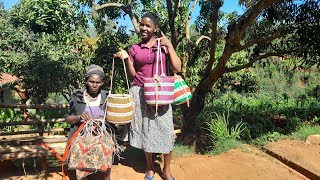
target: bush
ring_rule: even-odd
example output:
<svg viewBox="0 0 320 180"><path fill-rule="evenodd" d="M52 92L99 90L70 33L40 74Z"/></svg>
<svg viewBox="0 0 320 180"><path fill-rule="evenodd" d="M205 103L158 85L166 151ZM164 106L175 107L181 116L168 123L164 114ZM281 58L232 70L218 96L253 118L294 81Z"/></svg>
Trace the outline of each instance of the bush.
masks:
<svg viewBox="0 0 320 180"><path fill-rule="evenodd" d="M207 116L209 120L207 123L209 129L210 135L209 135L211 140L214 145L214 149L211 153L215 154L216 153L224 151L237 147L240 143L240 142L236 140L240 139L241 134L246 128L242 122L241 121L237 123L234 127L230 127L229 124L229 112L226 117L225 113L221 114L213 113L209 113L205 116Z"/></svg>

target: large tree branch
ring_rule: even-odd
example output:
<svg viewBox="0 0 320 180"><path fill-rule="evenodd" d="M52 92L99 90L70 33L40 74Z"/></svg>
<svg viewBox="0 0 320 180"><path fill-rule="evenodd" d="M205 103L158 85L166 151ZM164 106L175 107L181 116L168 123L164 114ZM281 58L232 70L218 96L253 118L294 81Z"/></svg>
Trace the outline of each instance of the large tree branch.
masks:
<svg viewBox="0 0 320 180"><path fill-rule="evenodd" d="M217 80L225 73L226 65L231 56L240 45L240 42L243 37L244 33L250 25L252 25L258 16L263 10L271 5L276 2L280 2L282 0L259 0L249 8L236 22L229 25L228 28L228 32L226 38L226 42L222 56L220 57L216 67L212 71L211 69L215 59L215 54L212 54L213 50L210 50L210 59L206 71L208 74L203 81L200 82L197 88L203 89L210 90ZM215 43L211 42L211 49L215 47ZM212 39L213 42L213 38Z"/></svg>
<svg viewBox="0 0 320 180"><path fill-rule="evenodd" d="M202 35L199 39L198 37L198 41L197 39L196 44L197 45L204 39L209 39L207 40L211 41L211 38L207 36Z"/></svg>
<svg viewBox="0 0 320 180"><path fill-rule="evenodd" d="M274 3L282 1L280 0L259 0L248 9L235 23L233 23L228 26L228 33L226 37L226 42L229 46L235 50L239 45L240 47L240 42L243 37L244 33L247 29L256 19L261 12L267 7L271 6Z"/></svg>
<svg viewBox="0 0 320 180"><path fill-rule="evenodd" d="M139 33L139 26L138 19L139 19L135 13L132 10L131 6L127 6L121 3L108 3L100 5L95 2L94 0L90 0L89 3L91 3L92 7L94 11L98 11L105 8L120 8L126 14L128 14L133 24L136 33ZM131 1L129 1L128 4L131 4Z"/></svg>
<svg viewBox="0 0 320 180"><path fill-rule="evenodd" d="M172 7L173 8L171 0L166 0L167 4L167 9L169 22L169 26L171 35L171 42L174 47L174 49L177 45L177 36L175 26L174 20L175 18L175 12L172 11Z"/></svg>
<svg viewBox="0 0 320 180"><path fill-rule="evenodd" d="M98 11L105 8L111 7L115 7L120 8L124 6L124 4L120 3L108 3L100 5L99 5L93 1L92 0L92 4L95 11Z"/></svg>
<svg viewBox="0 0 320 180"><path fill-rule="evenodd" d="M226 68L225 73L228 73L237 71L242 69L251 67L255 62L260 60L263 59L273 56L282 56L286 54L290 53L290 51L280 51L276 52L270 52L263 54L260 55L256 57L252 58L251 59L248 63L241 65L229 68Z"/></svg>
<svg viewBox="0 0 320 180"><path fill-rule="evenodd" d="M284 31L277 32L268 36L264 37L257 38L251 41L247 42L243 45L239 46L235 51L236 52L238 52L248 48L256 44L264 44L272 41L276 39L280 38L284 36L290 32L289 30L282 30Z"/></svg>
<svg viewBox="0 0 320 180"><path fill-rule="evenodd" d="M176 18L177 14L178 11L176 10L178 10L180 6L181 0L174 0L173 14L174 20Z"/></svg>
<svg viewBox="0 0 320 180"><path fill-rule="evenodd" d="M219 0L212 0L213 7L213 11L211 17L211 21L212 25L211 26L211 35L210 52L210 57L209 61L205 70L205 76L208 76L212 69L213 63L214 65L216 49L217 39L218 24L218 20L219 10L222 5L222 2Z"/></svg>
<svg viewBox="0 0 320 180"><path fill-rule="evenodd" d="M198 2L198 0L195 0L191 8L190 9L189 14L188 12L188 16L185 21L185 31L186 37L189 41L190 39L189 24L192 17L192 14Z"/></svg>

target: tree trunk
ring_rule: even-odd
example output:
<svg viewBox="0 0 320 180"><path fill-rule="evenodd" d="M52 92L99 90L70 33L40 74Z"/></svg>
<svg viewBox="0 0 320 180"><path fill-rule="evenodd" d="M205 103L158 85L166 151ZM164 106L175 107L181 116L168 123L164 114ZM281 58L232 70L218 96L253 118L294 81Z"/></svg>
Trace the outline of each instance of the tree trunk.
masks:
<svg viewBox="0 0 320 180"><path fill-rule="evenodd" d="M29 99L29 95L26 89L22 88L22 85L18 84L19 85L15 85L14 88L14 89L17 93L21 99L20 102L20 104L26 104L27 100ZM29 118L30 115L27 109L20 109L22 113L21 117L25 119L25 120Z"/></svg>
<svg viewBox="0 0 320 180"><path fill-rule="evenodd" d="M205 102L205 98L207 94L209 91L205 89L197 88L196 89L193 93L193 95L189 109L186 104L182 106L182 111L184 119L184 121L182 131L182 135L183 143L190 146L194 146L197 134L197 120L196 122L197 117L200 113L204 107Z"/></svg>

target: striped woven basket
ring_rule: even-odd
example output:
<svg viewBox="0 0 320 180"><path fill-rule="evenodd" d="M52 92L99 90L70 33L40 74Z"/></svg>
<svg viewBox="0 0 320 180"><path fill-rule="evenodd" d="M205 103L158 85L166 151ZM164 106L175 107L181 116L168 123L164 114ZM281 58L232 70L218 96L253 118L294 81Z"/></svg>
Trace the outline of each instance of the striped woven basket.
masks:
<svg viewBox="0 0 320 180"><path fill-rule="evenodd" d="M177 75L175 75L176 80L175 78L174 89L174 100L173 104L176 105L180 105L186 103L188 103L187 104L189 108L189 103L192 97L192 94L189 87L188 87L186 83L181 76Z"/></svg>
<svg viewBox="0 0 320 180"><path fill-rule="evenodd" d="M156 107L156 111L155 116L157 117L158 113L157 115L158 106L172 104L170 103L173 103L174 82L175 78L172 76L166 76L163 69L161 50L160 44L160 40L158 40L157 50L156 65L156 71L153 77L149 78L144 78L144 93L145 99L147 104ZM160 77L158 73L159 60L160 59L161 72Z"/></svg>
<svg viewBox="0 0 320 180"><path fill-rule="evenodd" d="M111 123L120 125L129 123L133 120L134 116L134 103L133 98L129 91L129 86L126 69L124 60L122 60L123 65L126 78L127 82L128 90L129 94L112 94L112 90L114 69L114 58L113 60L112 69L111 84L108 97L107 99L106 116L106 120Z"/></svg>
<svg viewBox="0 0 320 180"><path fill-rule="evenodd" d="M155 76L152 78L145 78L144 81L144 91L145 99L148 105L154 106L159 105L157 106L166 105L173 103L174 93L174 81L175 81L174 77L168 76Z"/></svg>

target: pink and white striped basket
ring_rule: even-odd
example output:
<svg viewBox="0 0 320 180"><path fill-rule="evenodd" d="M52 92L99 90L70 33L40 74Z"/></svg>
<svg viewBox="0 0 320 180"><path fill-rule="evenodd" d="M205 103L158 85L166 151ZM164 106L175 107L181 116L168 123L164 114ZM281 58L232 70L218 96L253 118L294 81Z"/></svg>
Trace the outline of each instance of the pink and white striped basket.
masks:
<svg viewBox="0 0 320 180"><path fill-rule="evenodd" d="M156 115L157 117L157 112L158 106L165 105L167 105L173 103L174 97L174 83L175 79L174 76L166 76L164 73L163 69L161 52L160 41L158 41L157 53L156 66L156 70L155 75L151 78L144 78L144 94L147 105L156 106ZM162 71L160 77L158 74L158 65L159 59L160 57L161 71Z"/></svg>

